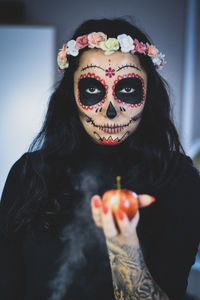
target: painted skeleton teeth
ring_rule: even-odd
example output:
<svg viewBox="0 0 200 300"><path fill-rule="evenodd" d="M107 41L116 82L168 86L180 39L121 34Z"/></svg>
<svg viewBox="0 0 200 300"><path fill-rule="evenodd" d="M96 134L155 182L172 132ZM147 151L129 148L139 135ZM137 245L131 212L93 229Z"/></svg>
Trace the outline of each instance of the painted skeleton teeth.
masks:
<svg viewBox="0 0 200 300"><path fill-rule="evenodd" d="M113 124L115 125L110 125L110 126L107 124L103 126L99 126L99 129L107 133L115 134L120 132L121 131L122 131L125 126L126 125L117 125Z"/></svg>

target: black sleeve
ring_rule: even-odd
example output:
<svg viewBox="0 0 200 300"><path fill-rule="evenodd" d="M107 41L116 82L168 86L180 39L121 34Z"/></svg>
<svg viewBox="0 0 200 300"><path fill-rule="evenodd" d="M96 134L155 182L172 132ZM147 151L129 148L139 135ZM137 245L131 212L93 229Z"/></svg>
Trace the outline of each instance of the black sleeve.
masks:
<svg viewBox="0 0 200 300"><path fill-rule="evenodd" d="M7 224L10 211L18 203L22 201L23 194L22 191L22 183L20 179L21 178L22 166L24 162L26 154L24 154L11 168L7 177L5 185L3 191L0 204L0 298L4 300L12 300L23 299L24 279L23 265L22 244L20 238L9 237L7 230L8 224Z"/></svg>
<svg viewBox="0 0 200 300"><path fill-rule="evenodd" d="M174 179L174 181L162 197L159 214L160 212L161 215L159 220L162 225L156 230L160 232L158 236L159 240L156 242L156 246L152 248L151 257L149 261L149 265L152 276L162 289L164 290L171 300L182 300L184 296L187 286L187 281L191 267L194 263L196 254L198 250L198 245L200 241L200 178L199 173L193 166L189 159L182 175L178 180ZM158 222L156 226L160 226Z"/></svg>

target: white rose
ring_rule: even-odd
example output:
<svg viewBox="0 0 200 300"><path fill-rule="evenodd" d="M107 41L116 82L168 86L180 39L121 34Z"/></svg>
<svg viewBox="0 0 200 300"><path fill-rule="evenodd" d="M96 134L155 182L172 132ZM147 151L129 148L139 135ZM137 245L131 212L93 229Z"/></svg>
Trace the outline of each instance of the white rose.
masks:
<svg viewBox="0 0 200 300"><path fill-rule="evenodd" d="M79 54L79 50L78 50L75 48L76 42L75 40L70 40L67 44L67 54L74 56L77 56Z"/></svg>
<svg viewBox="0 0 200 300"><path fill-rule="evenodd" d="M166 63L165 56L165 54L164 54L160 52L159 51L158 57L163 63L164 61L164 65Z"/></svg>
<svg viewBox="0 0 200 300"><path fill-rule="evenodd" d="M154 65L155 65L157 69L161 70L163 67L165 63L166 65L165 55L160 52L159 52L157 56L158 57L151 57L152 60Z"/></svg>
<svg viewBox="0 0 200 300"><path fill-rule="evenodd" d="M152 61L154 65L159 66L161 63L161 59L158 57L151 57Z"/></svg>
<svg viewBox="0 0 200 300"><path fill-rule="evenodd" d="M133 38L132 40L131 36L124 34L119 35L117 36L117 40L119 41L121 49L122 52L127 53L131 51L132 49L133 51L135 47L133 43Z"/></svg>

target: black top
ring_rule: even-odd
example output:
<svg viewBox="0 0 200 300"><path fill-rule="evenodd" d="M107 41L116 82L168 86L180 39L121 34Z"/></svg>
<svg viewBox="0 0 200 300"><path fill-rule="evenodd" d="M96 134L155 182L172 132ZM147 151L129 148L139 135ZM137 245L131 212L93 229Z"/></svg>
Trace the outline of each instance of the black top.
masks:
<svg viewBox="0 0 200 300"><path fill-rule="evenodd" d="M74 161L74 174L73 183L75 191L81 191L80 199L71 199L71 209L65 214L65 203L61 208L62 214L58 215L56 221L60 224L58 232L53 232L45 225L36 227L34 232L27 232L21 235L17 235L11 238L5 235L5 221L11 208L15 207L17 213L21 205L27 201L21 177L23 165L27 157L33 157L36 153L25 153L12 167L8 175L2 196L0 211L0 296L2 300L53 300L78 299L95 300L101 299L114 300L111 273L105 239L101 229L97 228L92 219L90 207L90 198L92 194L101 193L107 189L115 188L115 175L126 175L127 166L123 170L123 146L115 147L87 145L87 151L83 151L79 159ZM145 181L145 174L139 175L141 161L133 157L130 167L135 171L132 180L123 188L130 188L139 193L150 193L156 197L156 202L149 207L140 210L140 221L137 229L141 247L147 265L153 278L171 299L182 299L187 286L187 280L190 269L194 262L200 238L200 177L189 158L181 160L180 165L184 166L180 174L175 176L158 193L151 191ZM68 192L68 183L66 182L65 196ZM112 162L116 160L116 165Z"/></svg>

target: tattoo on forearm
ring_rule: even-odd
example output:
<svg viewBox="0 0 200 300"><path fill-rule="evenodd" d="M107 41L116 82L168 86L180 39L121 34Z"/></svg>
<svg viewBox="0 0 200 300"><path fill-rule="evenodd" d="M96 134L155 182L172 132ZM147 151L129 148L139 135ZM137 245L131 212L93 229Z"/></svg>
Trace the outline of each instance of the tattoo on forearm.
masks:
<svg viewBox="0 0 200 300"><path fill-rule="evenodd" d="M108 248L111 267L113 280L114 292L116 300L137 300L141 299L158 300L170 300L167 296L161 289L153 279L144 261L143 255L141 249L136 247L134 248L128 245L122 245L113 239L107 239L107 244Z"/></svg>

